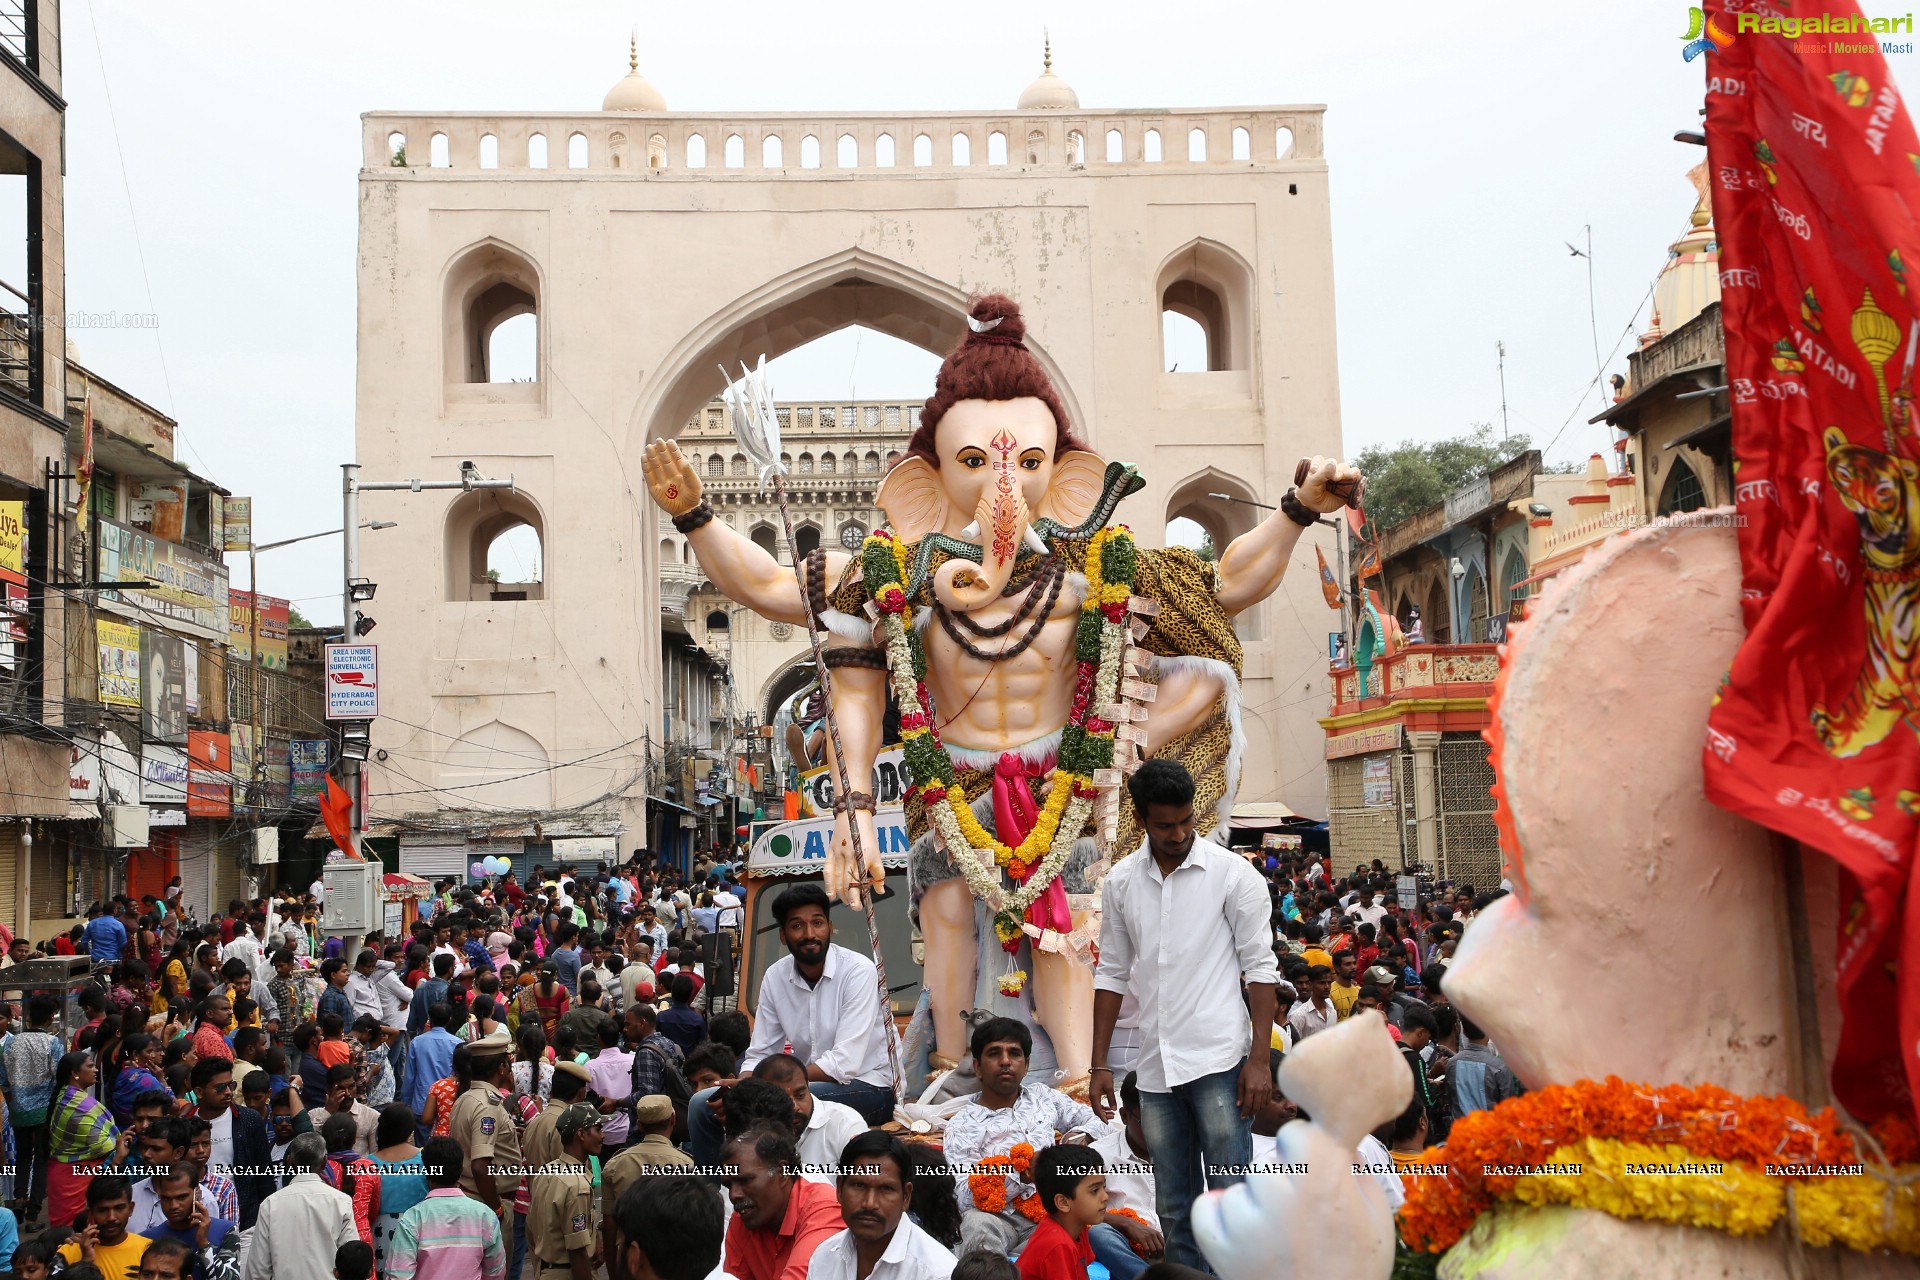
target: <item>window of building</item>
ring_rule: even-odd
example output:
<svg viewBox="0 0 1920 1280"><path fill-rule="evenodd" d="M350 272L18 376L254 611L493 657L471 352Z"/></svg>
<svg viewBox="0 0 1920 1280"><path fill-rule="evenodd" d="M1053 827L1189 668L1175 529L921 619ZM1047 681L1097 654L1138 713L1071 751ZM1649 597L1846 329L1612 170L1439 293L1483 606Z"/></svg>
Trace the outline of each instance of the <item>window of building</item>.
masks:
<svg viewBox="0 0 1920 1280"><path fill-rule="evenodd" d="M489 240L463 253L448 272L446 303L446 374L448 382L463 383L537 382L539 363L539 274L530 259L497 241Z"/></svg>
<svg viewBox="0 0 1920 1280"><path fill-rule="evenodd" d="M749 462L743 455L735 454L732 459L731 466L731 475L736 478L742 478L749 475Z"/></svg>
<svg viewBox="0 0 1920 1280"><path fill-rule="evenodd" d="M1251 320L1253 305L1252 272L1244 259L1224 246L1202 238L1182 248L1164 262L1156 282L1162 310L1163 370L1185 372L1214 372L1252 368Z"/></svg>
<svg viewBox="0 0 1920 1280"><path fill-rule="evenodd" d="M877 451L867 451L862 460L862 471L866 473L878 473L880 465L880 459Z"/></svg>
<svg viewBox="0 0 1920 1280"><path fill-rule="evenodd" d="M1699 510L1707 505L1704 491L1696 473L1684 458L1676 456L1673 460L1657 508L1657 515L1666 516Z"/></svg>
<svg viewBox="0 0 1920 1280"><path fill-rule="evenodd" d="M834 474L837 469L837 461L835 455L829 451L822 454L819 461L820 471L825 474Z"/></svg>
<svg viewBox="0 0 1920 1280"><path fill-rule="evenodd" d="M882 133L875 141L875 167L894 167L896 163L895 156L895 143L890 134Z"/></svg>
<svg viewBox="0 0 1920 1280"><path fill-rule="evenodd" d="M723 609L715 609L706 614L705 625L708 631L726 631L730 629L730 620L727 611Z"/></svg>
<svg viewBox="0 0 1920 1280"><path fill-rule="evenodd" d="M544 520L537 506L521 490L476 490L464 493L450 505L446 526L446 599L454 601L538 600L544 598Z"/></svg>
<svg viewBox="0 0 1920 1280"><path fill-rule="evenodd" d="M1503 601L1509 604L1514 600L1524 598L1528 593L1529 587L1518 586L1528 575L1527 560L1518 548L1510 547L1504 560L1501 573Z"/></svg>
<svg viewBox="0 0 1920 1280"><path fill-rule="evenodd" d="M795 552L798 557L804 557L820 546L821 536L819 528L809 524L797 529L794 536Z"/></svg>
<svg viewBox="0 0 1920 1280"><path fill-rule="evenodd" d="M814 459L810 452L804 452L799 456L797 473L802 475L814 473Z"/></svg>
<svg viewBox="0 0 1920 1280"><path fill-rule="evenodd" d="M989 133L987 143L987 163L991 166L1005 166L1008 162L1007 138L1003 131L995 130Z"/></svg>
<svg viewBox="0 0 1920 1280"><path fill-rule="evenodd" d="M42 305L41 186L39 159L4 133L0 133L0 390L35 404L41 404L43 327L37 320Z"/></svg>
<svg viewBox="0 0 1920 1280"><path fill-rule="evenodd" d="M750 534L751 541L770 556L778 558L778 544L776 531L769 525L762 524L755 527Z"/></svg>
<svg viewBox="0 0 1920 1280"><path fill-rule="evenodd" d="M535 169L545 169L549 167L548 141L544 133L534 133L528 139L528 167Z"/></svg>
<svg viewBox="0 0 1920 1280"><path fill-rule="evenodd" d="M706 475L710 478L718 479L724 477L725 471L725 461L721 455L715 454L709 456L706 460Z"/></svg>
<svg viewBox="0 0 1920 1280"><path fill-rule="evenodd" d="M707 164L706 142L702 134L694 133L686 139L686 164L688 168L705 168Z"/></svg>

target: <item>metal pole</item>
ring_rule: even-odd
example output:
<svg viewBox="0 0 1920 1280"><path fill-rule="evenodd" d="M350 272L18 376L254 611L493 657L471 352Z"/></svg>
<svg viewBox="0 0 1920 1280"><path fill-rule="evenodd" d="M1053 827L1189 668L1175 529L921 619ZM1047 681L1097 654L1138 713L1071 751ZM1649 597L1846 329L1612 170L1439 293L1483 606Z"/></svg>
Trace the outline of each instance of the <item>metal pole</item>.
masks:
<svg viewBox="0 0 1920 1280"><path fill-rule="evenodd" d="M249 546L250 637L249 660L250 719L252 724L252 742L250 747L248 765L249 803L255 799L251 786L259 776L259 766L255 761L263 761L262 741L263 735L263 720L260 697L260 650L259 627L261 599L257 577L257 553L250 529Z"/></svg>
<svg viewBox="0 0 1920 1280"><path fill-rule="evenodd" d="M343 463L343 581L342 596L343 620L342 643L353 640L354 606L352 582L358 576L358 463ZM349 843L354 847L349 851L358 855L360 838L365 822L359 799L359 781L360 761L340 760L343 784L350 798Z"/></svg>
<svg viewBox="0 0 1920 1280"><path fill-rule="evenodd" d="M840 739L827 669L809 593L799 578L801 566L782 477L777 471L772 475L774 493L781 515L807 625L807 633L815 670L821 686L839 797L845 800L852 788ZM876 967L882 1017L887 1041L891 1081L896 1100L903 1098L905 1084L896 1029L893 1022L891 991L873 905L872 885L868 884L861 900L872 957ZM847 813L853 860L865 876L864 852L853 808L848 804Z"/></svg>

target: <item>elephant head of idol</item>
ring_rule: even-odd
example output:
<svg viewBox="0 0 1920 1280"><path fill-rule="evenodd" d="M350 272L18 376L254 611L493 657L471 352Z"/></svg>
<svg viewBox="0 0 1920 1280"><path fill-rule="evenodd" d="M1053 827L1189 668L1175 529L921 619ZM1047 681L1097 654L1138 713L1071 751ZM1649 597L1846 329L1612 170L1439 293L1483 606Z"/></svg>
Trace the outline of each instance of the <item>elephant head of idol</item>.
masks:
<svg viewBox="0 0 1920 1280"><path fill-rule="evenodd" d="M898 536L910 543L936 533L979 548L978 561L959 555L946 561L933 576L935 598L949 611L968 612L998 600L1022 551L1047 549L1033 525L1044 518L1064 527L1078 527L1094 510L1104 492L1106 464L1077 441L1062 403L1044 368L1024 344L1025 327L1016 303L1000 294L975 299L969 311L969 334L944 361L907 450L880 487L877 499Z"/></svg>

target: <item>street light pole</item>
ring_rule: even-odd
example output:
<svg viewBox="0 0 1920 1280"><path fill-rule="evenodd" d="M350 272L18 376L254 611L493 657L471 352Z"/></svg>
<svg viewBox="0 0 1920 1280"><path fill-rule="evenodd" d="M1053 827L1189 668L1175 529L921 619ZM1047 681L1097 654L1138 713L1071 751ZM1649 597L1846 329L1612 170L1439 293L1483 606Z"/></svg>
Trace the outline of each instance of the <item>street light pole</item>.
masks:
<svg viewBox="0 0 1920 1280"><path fill-rule="evenodd" d="M448 481L411 480L367 482L358 479L358 463L342 463L343 479L343 623L342 642L350 642L355 635L355 582L359 577L359 494L364 491L399 491L499 489L513 490L515 480L483 480L473 462L465 461L460 464L460 480ZM350 802L349 852L364 857L361 851L367 816L361 793L363 761L341 759L339 763Z"/></svg>

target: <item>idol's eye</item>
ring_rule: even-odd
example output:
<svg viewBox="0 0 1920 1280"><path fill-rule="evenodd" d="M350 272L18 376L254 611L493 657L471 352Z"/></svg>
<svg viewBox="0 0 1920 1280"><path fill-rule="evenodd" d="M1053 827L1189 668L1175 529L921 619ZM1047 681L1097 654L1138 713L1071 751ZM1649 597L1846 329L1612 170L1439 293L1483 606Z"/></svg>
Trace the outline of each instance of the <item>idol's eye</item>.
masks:
<svg viewBox="0 0 1920 1280"><path fill-rule="evenodd" d="M975 449L968 449L958 456L957 460L962 465L971 469L978 469L987 465L986 455L982 451Z"/></svg>
<svg viewBox="0 0 1920 1280"><path fill-rule="evenodd" d="M1021 467L1028 471L1037 471L1041 465L1041 461L1040 457L1030 456L1022 459L1020 463Z"/></svg>

